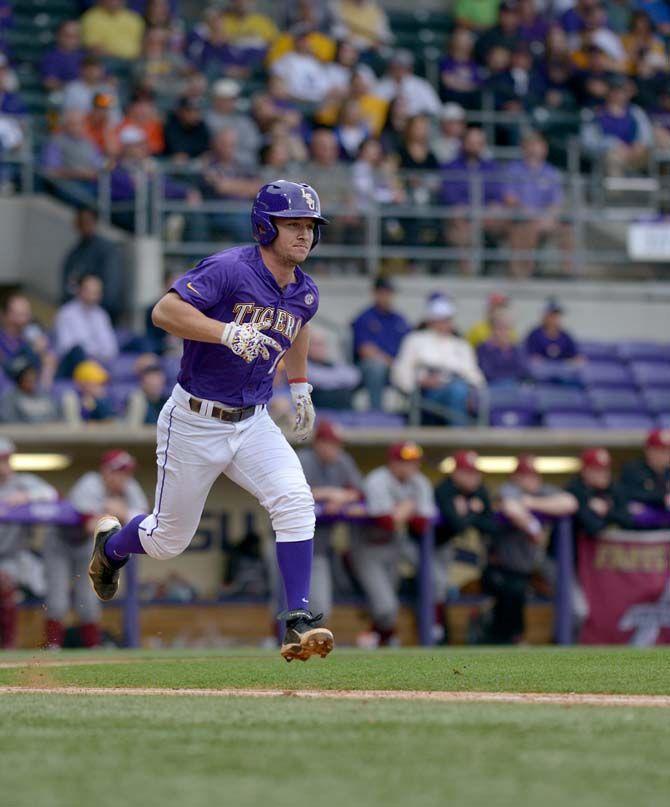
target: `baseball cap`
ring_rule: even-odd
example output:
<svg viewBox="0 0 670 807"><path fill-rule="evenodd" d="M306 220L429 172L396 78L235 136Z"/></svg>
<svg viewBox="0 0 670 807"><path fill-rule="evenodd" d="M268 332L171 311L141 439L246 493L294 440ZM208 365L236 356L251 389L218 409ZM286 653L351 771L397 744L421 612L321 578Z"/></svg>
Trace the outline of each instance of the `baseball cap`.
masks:
<svg viewBox="0 0 670 807"><path fill-rule="evenodd" d="M343 441L343 437L340 428L334 422L327 420L320 420L317 424L314 434L314 441L319 440L341 444Z"/></svg>
<svg viewBox="0 0 670 807"><path fill-rule="evenodd" d="M505 306L509 304L509 296L502 292L492 292L488 297L487 303L489 308L501 306Z"/></svg>
<svg viewBox="0 0 670 807"><path fill-rule="evenodd" d="M230 98L240 96L241 88L239 83L233 79L227 78L222 78L215 82L212 87L212 94L215 97Z"/></svg>
<svg viewBox="0 0 670 807"><path fill-rule="evenodd" d="M414 461L420 461L423 456L423 451L421 447L412 441L404 441L393 444L389 447L388 454L389 460Z"/></svg>
<svg viewBox="0 0 670 807"><path fill-rule="evenodd" d="M102 468L115 471L134 471L137 466L135 458L123 449L113 449L106 452L102 455L100 464Z"/></svg>
<svg viewBox="0 0 670 807"><path fill-rule="evenodd" d="M589 468L594 469L610 469L612 464L611 455L607 449L599 447L595 447L587 449L582 452L581 459L583 469Z"/></svg>
<svg viewBox="0 0 670 807"><path fill-rule="evenodd" d="M558 299L554 297L550 297L546 299L544 311L545 314L552 313L563 313L564 309Z"/></svg>
<svg viewBox="0 0 670 807"><path fill-rule="evenodd" d="M109 93L99 92L94 94L92 101L92 105L97 108L104 109L108 109L112 107L114 103L113 96Z"/></svg>
<svg viewBox="0 0 670 807"><path fill-rule="evenodd" d="M478 471L477 462L479 458L478 454L473 450L462 450L454 453L453 457L455 470L472 471Z"/></svg>
<svg viewBox="0 0 670 807"><path fill-rule="evenodd" d="M455 308L452 302L446 297L438 294L430 297L427 303L424 314L424 319L430 321L453 318L455 312Z"/></svg>
<svg viewBox="0 0 670 807"><path fill-rule="evenodd" d="M664 428L659 428L651 431L648 435L646 441L646 448L670 448L670 429Z"/></svg>
<svg viewBox="0 0 670 807"><path fill-rule="evenodd" d="M14 443L8 438L0 436L0 457L7 457L11 455L15 452L16 448Z"/></svg>
<svg viewBox="0 0 670 807"><path fill-rule="evenodd" d="M460 104L453 102L448 102L443 105L439 116L441 120L452 121L464 120L466 116L465 110Z"/></svg>
<svg viewBox="0 0 670 807"><path fill-rule="evenodd" d="M539 474L535 466L535 456L531 454L522 454L517 457L517 463L514 474Z"/></svg>
<svg viewBox="0 0 670 807"><path fill-rule="evenodd" d="M95 361L91 360L86 360L79 363L75 368L73 374L73 381L81 383L96 383L101 384L107 382L109 377L108 373L102 365Z"/></svg>
<svg viewBox="0 0 670 807"><path fill-rule="evenodd" d="M147 138L145 132L137 126L130 125L123 128L120 133L119 138L121 145L136 145L145 142Z"/></svg>
<svg viewBox="0 0 670 807"><path fill-rule="evenodd" d="M373 288L376 290L384 290L395 291L396 289L394 284L390 278L381 275L376 277L373 284Z"/></svg>

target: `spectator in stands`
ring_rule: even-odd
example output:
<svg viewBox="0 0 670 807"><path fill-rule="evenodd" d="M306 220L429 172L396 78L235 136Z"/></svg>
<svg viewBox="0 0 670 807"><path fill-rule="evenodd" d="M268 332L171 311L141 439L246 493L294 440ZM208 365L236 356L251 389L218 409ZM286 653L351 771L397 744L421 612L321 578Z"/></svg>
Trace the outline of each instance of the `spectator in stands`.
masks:
<svg viewBox="0 0 670 807"><path fill-rule="evenodd" d="M303 30L309 30L310 49L315 56L325 62L329 62L334 58L336 43L330 35L332 27L332 16L328 7L324 3L316 4L308 0L298 0L286 9L288 20L285 28L274 41L268 52L265 63L270 66L279 58L294 48L294 33L300 34Z"/></svg>
<svg viewBox="0 0 670 807"><path fill-rule="evenodd" d="M665 37L670 36L670 9L666 3L658 0L636 0L634 5L640 10L646 12L660 34Z"/></svg>
<svg viewBox="0 0 670 807"><path fill-rule="evenodd" d="M100 59L95 56L88 55L82 61L78 78L66 84L63 92L62 105L63 110L73 109L88 112L92 109L94 96L100 93L111 96L113 100L111 107L113 120L118 121L119 117L119 106L116 91L105 71L103 64Z"/></svg>
<svg viewBox="0 0 670 807"><path fill-rule="evenodd" d="M17 83L6 56L0 51L0 113L7 115L24 115L27 111L25 104L17 90Z"/></svg>
<svg viewBox="0 0 670 807"><path fill-rule="evenodd" d="M435 156L439 165L444 166L454 161L460 153L466 128L466 117L464 108L457 103L449 102L442 107L439 116L439 128L431 141L431 149Z"/></svg>
<svg viewBox="0 0 670 807"><path fill-rule="evenodd" d="M378 83L376 91L379 96L390 102L399 97L403 99L406 109L406 114L411 117L423 114L438 116L440 109L440 100L433 86L425 79L418 76L413 72L414 58L411 52L407 50L396 50L391 58L386 71Z"/></svg>
<svg viewBox="0 0 670 807"><path fill-rule="evenodd" d="M546 14L546 8L541 13L538 8L538 4L533 0L518 0L517 5L517 9L519 17L519 27L518 32L520 37L529 47L533 53L542 53L544 49L546 38L550 28L549 21Z"/></svg>
<svg viewBox="0 0 670 807"><path fill-rule="evenodd" d="M463 250L473 246L472 207L474 201L471 197L473 184L475 186L476 196L483 208L481 212L481 228L488 237L500 237L505 229L506 221L488 214L495 213L500 208L502 184L499 165L487 156L487 146L485 134L481 128L469 127L465 134L460 155L444 168L442 185L439 197L441 203L452 208L455 215L446 220L446 239L450 244ZM459 267L464 274L471 274L475 268L469 256L465 255L459 259Z"/></svg>
<svg viewBox="0 0 670 807"><path fill-rule="evenodd" d="M165 149L165 142L162 119L156 106L153 94L150 90L144 89L135 92L126 109L125 116L119 125L118 130L119 138L127 127L136 127L144 132L149 150L152 155L161 154Z"/></svg>
<svg viewBox="0 0 670 807"><path fill-rule="evenodd" d="M509 246L514 252L510 262L510 272L515 277L529 277L534 271L536 250L545 239L556 237L563 256L564 270L569 274L572 270L572 238L569 226L560 220L564 199L560 172L547 162L548 147L545 139L539 133L530 132L522 140L522 159L511 163L507 168L503 191L503 203L516 214L509 228Z"/></svg>
<svg viewBox="0 0 670 807"><path fill-rule="evenodd" d="M126 61L136 59L140 56L144 26L144 22L140 15L126 8L125 0L97 0L96 4L81 16L82 39L85 47L100 57Z"/></svg>
<svg viewBox="0 0 670 807"><path fill-rule="evenodd" d="M96 146L100 154L108 158L114 158L118 156L120 149L120 145L118 133L118 124L115 118L114 104L115 100L113 96L107 93L96 93L93 97L91 109L86 115L85 122L85 130L87 138Z"/></svg>
<svg viewBox="0 0 670 807"><path fill-rule="evenodd" d="M630 104L631 86L628 80L620 76L613 76L609 82L609 87L605 103L602 108L595 111L593 121L585 126L582 131L582 142L587 153L593 157L603 159L607 174L614 176L620 176L630 172L639 172L647 167L650 148L652 144L652 129L649 119L644 111L636 105Z"/></svg>
<svg viewBox="0 0 670 807"><path fill-rule="evenodd" d="M474 324L467 333L467 339L475 349L481 344L491 338L493 326L493 318L496 312L500 310L509 310L510 302L508 295L502 292L493 292L487 296L486 306L483 318ZM512 331L511 335L513 342L518 342L518 337L516 333Z"/></svg>
<svg viewBox="0 0 670 807"><path fill-rule="evenodd" d="M261 137L258 127L252 118L248 115L238 111L237 106L241 88L236 80L223 78L215 82L212 88L212 104L206 113L205 120L209 130L213 137L222 129L233 129L237 134L237 148L240 164L249 170L257 164L261 141Z"/></svg>
<svg viewBox="0 0 670 807"><path fill-rule="evenodd" d="M569 482L566 489L577 501L578 508L574 515L576 538L585 535L590 538L596 537L610 525L615 524L626 528L632 523L621 504L621 497L613 480L611 455L606 448L594 447L582 451L580 473Z"/></svg>
<svg viewBox="0 0 670 807"><path fill-rule="evenodd" d="M643 11L637 10L632 13L628 32L622 39L627 58L627 71L630 75L645 78L651 75L668 72L668 57L663 39L656 35L654 26L648 14Z"/></svg>
<svg viewBox="0 0 670 807"><path fill-rule="evenodd" d="M351 238L353 228L360 223L357 215L346 211L354 209L355 200L349 166L342 165L338 159L339 150L336 138L332 131L321 128L313 132L310 144L310 159L304 168L304 181L318 188L324 214L330 218L336 213L334 224L338 235L342 235L345 227Z"/></svg>
<svg viewBox="0 0 670 807"><path fill-rule="evenodd" d="M526 353L530 361L567 362L574 365L583 361L576 343L570 334L563 329L563 307L555 297L548 297L540 324L531 330L526 338Z"/></svg>
<svg viewBox="0 0 670 807"><path fill-rule="evenodd" d="M433 565L434 592L436 605L436 639L446 644L447 632L446 605L449 594L460 591L477 580L485 551L485 542L500 529L493 513L489 494L477 465L479 457L474 450L461 450L453 454L453 471L434 490L439 519L435 529L435 551ZM474 561L455 563L457 553Z"/></svg>
<svg viewBox="0 0 670 807"><path fill-rule="evenodd" d="M430 119L425 115L417 115L409 118L404 133L403 141L398 151L398 155L401 168L409 171L426 170L436 170L439 166L436 158L431 149L430 140Z"/></svg>
<svg viewBox="0 0 670 807"><path fill-rule="evenodd" d="M45 390L50 389L56 367L56 357L52 350L45 332L33 318L31 303L26 296L17 291L8 295L3 302L0 323L0 363L5 364L19 356L26 356L37 361L40 367L40 387Z"/></svg>
<svg viewBox="0 0 670 807"><path fill-rule="evenodd" d="M359 210L368 210L376 205L383 204L400 204L405 201L406 196L398 175L395 161L387 156L379 140L368 138L361 145L355 162L352 167L352 181ZM388 220L384 220L382 226L388 228Z"/></svg>
<svg viewBox="0 0 670 807"><path fill-rule="evenodd" d="M77 20L65 20L58 27L55 47L44 55L40 64L40 72L45 89L51 91L60 89L67 83L75 80L79 75L84 53L81 44L81 34L80 25Z"/></svg>
<svg viewBox="0 0 670 807"><path fill-rule="evenodd" d="M409 396L418 392L422 402L426 402L428 412L424 413L425 420L457 426L466 425L469 421L471 389L481 387L485 381L477 364L475 354L470 344L455 334L454 319L455 309L450 299L438 294L429 298L424 314L424 327L409 334L404 338L390 374L394 384ZM430 416L431 404L440 410L440 415Z"/></svg>
<svg viewBox="0 0 670 807"><path fill-rule="evenodd" d="M471 31L460 26L454 30L451 36L447 54L441 61L439 66L441 83L440 94L443 101L454 103L473 110L481 103L480 88L484 79L484 73L482 68L475 60L473 55L475 38Z"/></svg>
<svg viewBox="0 0 670 807"><path fill-rule="evenodd" d="M390 44L393 40L393 36L385 10L377 0L332 0L330 8L334 18L334 33L339 38L345 37L363 51L377 48L381 46Z"/></svg>
<svg viewBox="0 0 670 807"><path fill-rule="evenodd" d="M670 511L670 429L654 429L647 435L643 458L631 460L623 466L620 478L620 490L628 513L633 514L640 505L646 505L656 509Z"/></svg>
<svg viewBox="0 0 670 807"><path fill-rule="evenodd" d="M171 0L145 0L143 17L145 24L145 30L152 29L158 29L165 30L168 34L168 41L169 49L176 53L181 53L184 48L184 20L177 13L180 4Z"/></svg>
<svg viewBox="0 0 670 807"><path fill-rule="evenodd" d="M257 178L250 176L249 172L241 162L238 155L238 132L231 128L223 128L212 139L212 148L203 167L203 189L206 197L233 201L250 200L254 198L258 190L259 183ZM209 217L210 224L218 230L222 230L235 241L251 241L251 233L249 215L245 212L218 212Z"/></svg>
<svg viewBox="0 0 670 807"><path fill-rule="evenodd" d="M186 97L182 97L175 108L169 115L164 128L165 148L163 153L177 163L184 163L192 159L199 158L208 150L210 143L210 134L204 119L201 105Z"/></svg>
<svg viewBox="0 0 670 807"><path fill-rule="evenodd" d="M54 400L53 396L40 388L40 364L38 358L32 355L20 353L13 358L4 368L6 373L15 385L9 388L0 399L0 421L7 423L41 423L54 422L60 420L62 416L58 402Z"/></svg>
<svg viewBox="0 0 670 807"><path fill-rule="evenodd" d="M229 0L228 4L221 17L221 28L223 36L239 48L257 53L259 60L278 35L278 31L274 22L270 17L255 10L255 0Z"/></svg>
<svg viewBox="0 0 670 807"><path fill-rule="evenodd" d="M123 309L124 297L124 274L119 245L97 233L98 221L98 214L93 208L79 208L75 214L73 223L79 239L68 252L63 261L62 271L61 302L67 303L75 296L81 278L87 275L93 275L99 278L103 286L103 297L101 303L113 322L117 321Z"/></svg>
<svg viewBox="0 0 670 807"><path fill-rule="evenodd" d="M372 621L372 632L359 637L359 644L370 647L382 646L397 643L395 636L399 606L397 593L400 575L399 565L402 557L415 554L408 537L420 537L435 514L432 486L420 469L424 451L414 443L406 441L394 444L389 448L387 464L372 471L364 480L364 491L368 514L374 520L358 531L352 545L352 561L356 576L365 594Z"/></svg>
<svg viewBox="0 0 670 807"><path fill-rule="evenodd" d="M657 149L666 150L670 150L670 87L666 86L661 86L657 88L656 100L651 115L653 126L653 137Z"/></svg>
<svg viewBox="0 0 670 807"><path fill-rule="evenodd" d="M589 14L596 3L592 0L576 0L574 4L563 12L559 17L559 21L563 29L568 35L580 33L586 29Z"/></svg>
<svg viewBox="0 0 670 807"><path fill-rule="evenodd" d="M107 421L114 419L114 407L108 389L109 375L106 369L99 363L90 359L86 359L76 364L72 373L74 388L66 390L62 397L62 404L64 416L68 423L75 425L91 422Z"/></svg>
<svg viewBox="0 0 670 807"><path fill-rule="evenodd" d="M342 435L337 425L327 420L319 420L314 432L313 445L297 453L315 501L318 513L330 516L352 512L352 505L360 505L363 487L363 478L353 458L343 448ZM333 577L331 567L333 522L317 521L314 536L314 551L310 603L314 613L323 613L325 621L331 615L333 600Z"/></svg>
<svg viewBox="0 0 670 807"><path fill-rule="evenodd" d="M337 124L334 131L340 150L340 156L344 159L351 162L357 157L360 147L370 134L370 130L363 116L358 102L350 99L345 101L342 105Z"/></svg>
<svg viewBox="0 0 670 807"><path fill-rule="evenodd" d="M167 401L169 396L166 392L167 379L164 371L160 364L154 362L143 367L139 374L139 387L129 397L126 413L126 421L129 425L156 424L161 410Z"/></svg>
<svg viewBox="0 0 670 807"><path fill-rule="evenodd" d="M380 275L375 280L373 286L373 304L359 314L352 324L354 358L361 371L363 384L368 393L370 409L382 410L383 392L389 381L390 371L403 339L411 329L406 319L393 308L396 288L390 279Z"/></svg>
<svg viewBox="0 0 670 807"><path fill-rule="evenodd" d="M280 176L285 177L295 177L300 175L301 171L298 163L291 159L291 152L287 138L280 137L271 141L268 145L262 148L260 152L260 163L258 177L259 184L267 184Z"/></svg>
<svg viewBox="0 0 670 807"><path fill-rule="evenodd" d="M271 67L271 74L280 78L285 86L290 98L301 103L314 104L321 104L327 99L331 85L331 81L326 64L316 57L312 51L309 37L310 31L304 30L295 34L295 40L294 49L276 60Z"/></svg>
<svg viewBox="0 0 670 807"><path fill-rule="evenodd" d="M147 507L146 497L135 477L136 460L124 450L109 450L102 456L99 471L88 471L77 480L67 496L74 509L82 514L83 522L82 527L61 530L46 542L45 553L47 572L47 646L62 647L64 637L64 621L72 603L80 622L80 634L83 646L92 647L100 644L100 605L89 584L87 572L91 549L90 540L97 519L106 514L114 515L124 524Z"/></svg>
<svg viewBox="0 0 670 807"><path fill-rule="evenodd" d="M96 145L89 139L86 129L86 117L83 111L68 108L62 115L61 128L49 137L44 146L41 161L45 175L53 184L59 196L70 203L94 202L97 191L97 177L103 166L103 159Z"/></svg>
<svg viewBox="0 0 670 807"><path fill-rule="evenodd" d="M519 455L514 475L500 489L501 506L507 525L494 534L487 567L483 577L484 590L495 597L490 641L503 644L516 643L522 640L525 628L524 609L533 574L540 574L545 578L552 576L547 563L548 530L540 519L570 516L577 511L577 501L572 495L544 482L536 467L536 459L530 455Z"/></svg>
<svg viewBox="0 0 670 807"><path fill-rule="evenodd" d="M475 44L475 55L480 64L487 63L490 51L494 48L503 48L511 52L517 46L521 37L520 25L521 21L518 8L516 2L502 2L499 7L497 24L481 35Z"/></svg>
<svg viewBox="0 0 670 807"><path fill-rule="evenodd" d="M591 44L584 48L585 65L574 74L572 83L575 94L580 106L596 108L603 104L607 97L610 83L617 73L612 70L611 62L605 51L595 43Z"/></svg>
<svg viewBox="0 0 670 807"><path fill-rule="evenodd" d="M217 79L223 76L239 79L249 78L252 67L252 63L256 61L256 55L252 53L250 59L248 54L244 50L233 45L223 32L221 24L222 11L212 6L205 11L203 22L197 24L191 33L186 47L185 54L190 63L207 77L211 79Z"/></svg>
<svg viewBox="0 0 670 807"><path fill-rule="evenodd" d="M145 31L141 56L135 63L133 67L133 77L136 84L144 89L152 91L156 96L158 102L161 107L169 108L184 91L186 77L192 69L188 62L182 54L170 48L170 33L168 29L161 27L148 27Z"/></svg>
<svg viewBox="0 0 670 807"><path fill-rule="evenodd" d="M379 137L386 121L389 105L387 101L376 94L376 78L360 65L353 73L349 89L349 98L358 102L363 118L366 122L373 136ZM328 121L322 121L326 126Z"/></svg>
<svg viewBox="0 0 670 807"><path fill-rule="evenodd" d="M398 96L389 103L387 101L387 112L380 137L383 146L388 154L396 154L401 145L406 127L409 119L407 103L403 96Z"/></svg>
<svg viewBox="0 0 670 807"><path fill-rule="evenodd" d="M516 383L525 379L527 375L527 368L525 352L515 341L509 310L505 307L499 307L491 316L491 336L477 347L477 359L479 366L489 385L496 385Z"/></svg>
<svg viewBox="0 0 670 807"><path fill-rule="evenodd" d="M86 357L105 363L115 358L119 351L117 339L109 315L100 304L103 298L104 288L101 280L97 275L83 274L79 279L75 298L61 306L56 316L54 326L54 335L56 350L61 360L60 373L66 377L70 375L73 367Z"/></svg>
<svg viewBox="0 0 670 807"><path fill-rule="evenodd" d="M19 524L3 524L0 545L0 649L17 649L18 611L18 589L21 582L21 560L27 549L26 528ZM52 486L33 474L27 473L14 473L11 464L11 458L15 451L15 446L7 437L0 437L0 504L5 508L12 508L34 503L47 502L55 502L58 498L58 493Z"/></svg>
<svg viewBox="0 0 670 807"><path fill-rule="evenodd" d="M315 406L324 409L339 409L346 410L352 408L352 396L361 379L361 374L358 368L336 358L330 340L325 332L313 326L310 330L310 341L308 355L308 371L311 383L313 387L312 396Z"/></svg>

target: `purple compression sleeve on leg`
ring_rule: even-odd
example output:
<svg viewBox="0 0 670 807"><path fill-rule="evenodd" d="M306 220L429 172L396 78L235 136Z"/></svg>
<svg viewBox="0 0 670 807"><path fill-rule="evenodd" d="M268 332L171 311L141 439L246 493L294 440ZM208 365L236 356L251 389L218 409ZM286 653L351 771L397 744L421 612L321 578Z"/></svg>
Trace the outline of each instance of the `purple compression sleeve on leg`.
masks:
<svg viewBox="0 0 670 807"><path fill-rule="evenodd" d="M276 551L279 568L283 579L286 596L286 606L288 610L308 609L313 550L313 539L291 542L282 541L276 543Z"/></svg>
<svg viewBox="0 0 670 807"><path fill-rule="evenodd" d="M140 542L138 529L139 525L147 516L145 515L139 515L134 518L125 525L120 531L113 535L106 541L104 549L105 555L112 564L124 562L129 554L146 554Z"/></svg>

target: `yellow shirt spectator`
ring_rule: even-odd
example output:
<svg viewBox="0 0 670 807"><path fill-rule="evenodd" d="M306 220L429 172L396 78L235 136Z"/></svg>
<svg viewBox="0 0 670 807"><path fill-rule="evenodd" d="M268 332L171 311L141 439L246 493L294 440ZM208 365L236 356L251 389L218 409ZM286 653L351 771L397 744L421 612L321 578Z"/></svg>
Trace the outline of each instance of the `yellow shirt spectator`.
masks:
<svg viewBox="0 0 670 807"><path fill-rule="evenodd" d="M317 31L313 31L308 34L307 39L311 53L317 58L324 62L330 62L334 60L336 53L336 42L326 35ZM294 37L289 33L282 33L274 42L269 51L267 57L267 64L270 66L281 57L294 49Z"/></svg>
<svg viewBox="0 0 670 807"><path fill-rule="evenodd" d="M144 29L144 21L140 15L130 10L123 8L121 4L118 9L108 9L100 5L88 10L81 19L82 42L86 48L98 51L103 55L129 60L138 58L140 54Z"/></svg>
<svg viewBox="0 0 670 807"><path fill-rule="evenodd" d="M482 320L471 327L467 333L466 339L475 349L481 344L489 340L492 335L491 323L487 320ZM512 329L511 336L511 340L515 345L518 341L518 334Z"/></svg>
<svg viewBox="0 0 670 807"><path fill-rule="evenodd" d="M225 39L241 46L256 47L267 47L278 37L278 30L274 22L267 16L259 13L237 14L228 12L224 12L221 17L221 32Z"/></svg>

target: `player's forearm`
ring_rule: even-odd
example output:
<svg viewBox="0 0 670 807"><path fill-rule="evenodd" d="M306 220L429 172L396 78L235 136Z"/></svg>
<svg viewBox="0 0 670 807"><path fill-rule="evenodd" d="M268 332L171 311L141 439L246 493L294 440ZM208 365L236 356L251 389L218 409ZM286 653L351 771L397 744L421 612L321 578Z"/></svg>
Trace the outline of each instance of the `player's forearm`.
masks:
<svg viewBox="0 0 670 807"><path fill-rule="evenodd" d="M309 326L305 326L300 332L293 343L291 347L284 356L284 364L289 382L295 379L307 378L307 357L309 345Z"/></svg>
<svg viewBox="0 0 670 807"><path fill-rule="evenodd" d="M174 293L167 293L154 307L152 313L152 321L154 325L177 337L202 342L217 344L221 342L223 327L221 322L208 317Z"/></svg>

